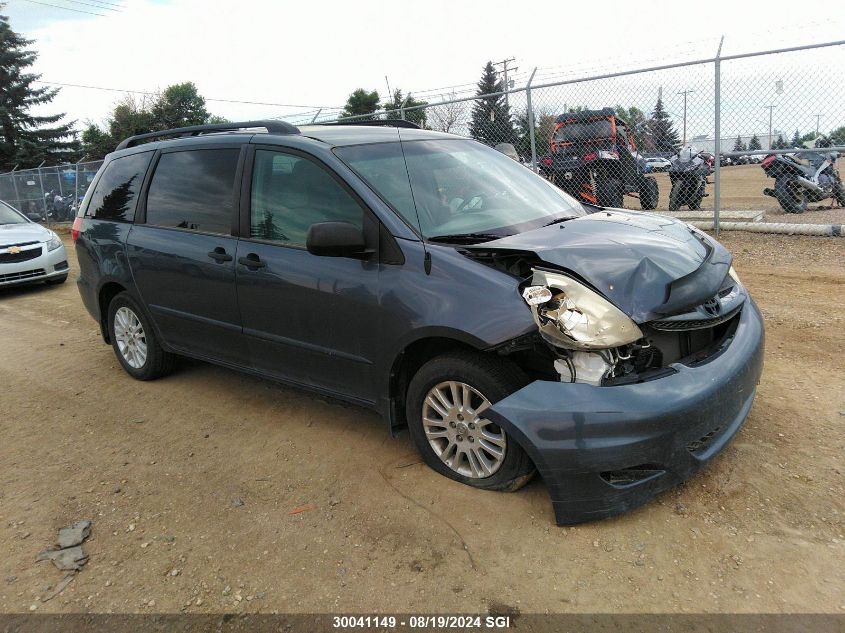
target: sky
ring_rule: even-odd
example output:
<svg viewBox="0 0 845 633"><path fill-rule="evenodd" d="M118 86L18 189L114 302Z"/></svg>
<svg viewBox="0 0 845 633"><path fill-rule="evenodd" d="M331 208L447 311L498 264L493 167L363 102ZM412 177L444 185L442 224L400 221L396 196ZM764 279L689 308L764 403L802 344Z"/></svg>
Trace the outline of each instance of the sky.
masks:
<svg viewBox="0 0 845 633"><path fill-rule="evenodd" d="M234 121L286 116L295 121L342 106L350 92L360 87L387 95L387 84L433 101L472 90L486 61L514 58L510 77L523 86L533 68L538 68L534 83L714 56L720 36L725 35L723 55L840 39L845 33L845 11L835 11L836 1L803 0L799 6L782 0L693 3L605 0L601 3L428 0L414 3L323 0L309 11L307 4L285 0L107 0L8 0L4 11L13 29L32 39L39 56L34 68L43 81L110 88L114 91L65 86L43 113L64 112L81 127L87 122L102 123L125 90L154 92L176 82L195 81L210 111ZM561 102L601 106L603 100L651 107L660 85L672 117L681 118L682 101L677 93L698 81L700 88L689 96L688 134L704 133L712 127L710 69L695 66L692 70L636 78L623 84L590 86L596 91L547 91L547 107L561 109ZM737 65L735 81L748 76L772 95L763 94L736 116L736 132L766 130L770 100L790 97L790 87L809 89L805 63L786 73L787 91L772 92L784 74L756 61ZM801 105L801 116L789 118L786 113L800 106L783 102L777 111L779 130L806 124L819 108ZM831 122L843 112L838 104L826 116ZM647 77L654 90L637 91ZM777 62L788 68L795 59ZM837 63L837 85L843 66ZM833 100L822 94L816 100Z"/></svg>

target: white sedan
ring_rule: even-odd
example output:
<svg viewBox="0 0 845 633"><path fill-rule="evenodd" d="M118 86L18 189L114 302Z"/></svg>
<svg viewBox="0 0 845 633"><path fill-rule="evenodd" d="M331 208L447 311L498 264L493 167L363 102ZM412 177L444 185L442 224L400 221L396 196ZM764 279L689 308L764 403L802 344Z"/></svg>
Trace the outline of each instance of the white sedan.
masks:
<svg viewBox="0 0 845 633"><path fill-rule="evenodd" d="M668 171L671 164L668 159L661 157L649 157L644 159L645 162L646 172L663 171Z"/></svg>
<svg viewBox="0 0 845 633"><path fill-rule="evenodd" d="M6 203L0 201L0 287L42 281L51 284L60 284L66 280L69 272L67 257L63 243L56 233L32 221Z"/></svg>

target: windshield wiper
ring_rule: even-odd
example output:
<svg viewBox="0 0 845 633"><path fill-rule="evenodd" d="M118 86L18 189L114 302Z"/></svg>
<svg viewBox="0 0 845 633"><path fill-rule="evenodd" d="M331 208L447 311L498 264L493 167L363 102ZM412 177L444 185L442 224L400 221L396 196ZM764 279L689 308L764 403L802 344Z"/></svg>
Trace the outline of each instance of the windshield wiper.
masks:
<svg viewBox="0 0 845 633"><path fill-rule="evenodd" d="M552 220L546 224L543 225L544 227L551 226L555 224L563 223L564 222L573 219L572 217L561 217L563 218L559 218Z"/></svg>
<svg viewBox="0 0 845 633"><path fill-rule="evenodd" d="M508 236L489 233L465 233L463 234L442 235L427 237L427 241L449 243L478 243L501 239Z"/></svg>

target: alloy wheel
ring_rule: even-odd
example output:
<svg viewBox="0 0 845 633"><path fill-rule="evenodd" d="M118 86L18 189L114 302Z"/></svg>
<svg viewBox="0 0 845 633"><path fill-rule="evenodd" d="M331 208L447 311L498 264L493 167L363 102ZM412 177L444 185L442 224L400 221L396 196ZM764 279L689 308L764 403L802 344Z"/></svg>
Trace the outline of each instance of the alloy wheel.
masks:
<svg viewBox="0 0 845 633"><path fill-rule="evenodd" d="M507 449L507 436L500 427L484 417L482 413L492 405L481 393L468 384L457 381L446 381L438 384L428 391L423 403L422 422L426 437L435 453L451 470L465 477L481 479L493 475L501 466L504 461Z"/></svg>
<svg viewBox="0 0 845 633"><path fill-rule="evenodd" d="M119 350L124 360L134 369L141 369L145 364L147 357L147 344L144 329L137 315L129 307L123 306L116 311L114 318L114 335Z"/></svg>

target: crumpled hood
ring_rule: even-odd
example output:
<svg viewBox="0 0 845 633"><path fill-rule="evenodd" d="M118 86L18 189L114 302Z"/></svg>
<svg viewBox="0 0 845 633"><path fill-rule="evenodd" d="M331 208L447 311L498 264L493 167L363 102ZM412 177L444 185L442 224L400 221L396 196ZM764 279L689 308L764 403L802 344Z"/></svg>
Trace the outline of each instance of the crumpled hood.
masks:
<svg viewBox="0 0 845 633"><path fill-rule="evenodd" d="M501 251L508 250L531 252L553 267L566 269L581 277L638 323L698 305L716 294L729 270L732 256L719 243L676 219L645 213L615 210L601 211L557 224L478 245L470 248Z"/></svg>
<svg viewBox="0 0 845 633"><path fill-rule="evenodd" d="M34 241L43 242L50 239L50 232L46 229L38 224L32 223L24 224L4 224L0 225L0 249L7 245Z"/></svg>

